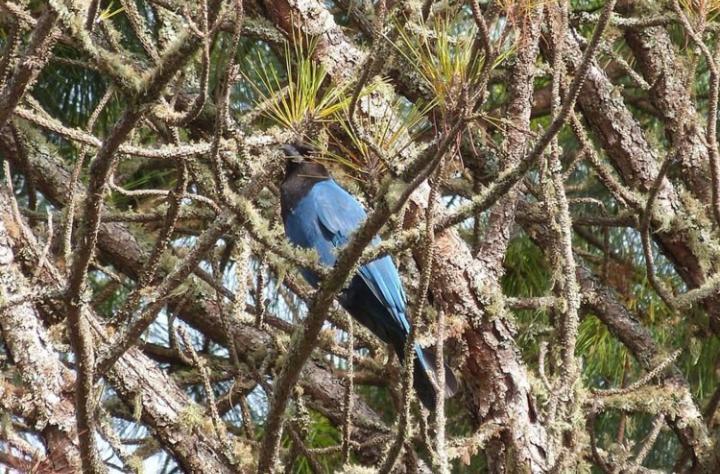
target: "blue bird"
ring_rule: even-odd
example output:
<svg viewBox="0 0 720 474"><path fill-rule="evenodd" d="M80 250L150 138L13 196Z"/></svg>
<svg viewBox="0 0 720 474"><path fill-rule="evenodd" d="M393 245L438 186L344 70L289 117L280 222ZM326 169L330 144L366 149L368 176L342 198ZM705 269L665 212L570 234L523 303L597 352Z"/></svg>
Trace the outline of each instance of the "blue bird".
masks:
<svg viewBox="0 0 720 474"><path fill-rule="evenodd" d="M366 214L361 204L350 194L333 180L323 165L306 159L312 152L312 148L304 144L295 143L282 146L287 159L285 178L281 186L281 211L286 234L290 241L299 247L316 250L322 265L333 266L340 248L347 244L353 232L358 229L366 218ZM386 255L362 265L339 296L340 303L351 315L384 342L393 346L400 361L404 361L404 346L410 330L410 325L406 316L407 301L397 269L390 256ZM415 344L414 386L420 400L429 409L434 409L436 402L436 389L433 383L435 363L433 354ZM456 382L451 371L446 369L446 394L450 396L456 391ZM303 276L315 288L319 282L317 275L307 269L301 269ZM381 240L377 236L372 242L376 246Z"/></svg>

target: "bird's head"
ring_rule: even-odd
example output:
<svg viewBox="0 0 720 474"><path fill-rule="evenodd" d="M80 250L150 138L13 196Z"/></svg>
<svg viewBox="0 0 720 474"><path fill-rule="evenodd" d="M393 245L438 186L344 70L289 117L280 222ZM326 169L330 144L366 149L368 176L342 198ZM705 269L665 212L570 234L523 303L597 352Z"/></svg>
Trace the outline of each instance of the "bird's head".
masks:
<svg viewBox="0 0 720 474"><path fill-rule="evenodd" d="M311 145L303 142L293 142L285 144L281 147L286 157L286 178L292 174L301 173L308 176L327 177L328 173L324 166L317 162L312 160L313 155L317 154L317 150Z"/></svg>
<svg viewBox="0 0 720 474"><path fill-rule="evenodd" d="M305 157L309 157L315 150L313 146L307 143L303 142L294 141L289 143L284 144L281 148L287 158L302 161Z"/></svg>

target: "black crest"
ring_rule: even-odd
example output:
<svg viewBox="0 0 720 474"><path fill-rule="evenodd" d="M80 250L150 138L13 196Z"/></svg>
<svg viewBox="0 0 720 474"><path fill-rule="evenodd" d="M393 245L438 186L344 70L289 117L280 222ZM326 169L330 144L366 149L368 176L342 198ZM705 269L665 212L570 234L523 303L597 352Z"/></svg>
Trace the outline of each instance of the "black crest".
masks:
<svg viewBox="0 0 720 474"><path fill-rule="evenodd" d="M282 149L287 158L285 178L281 186L281 211L283 219L308 192L317 182L329 179L330 176L326 168L321 164L310 159L315 153L315 149L308 144L295 142L283 145Z"/></svg>

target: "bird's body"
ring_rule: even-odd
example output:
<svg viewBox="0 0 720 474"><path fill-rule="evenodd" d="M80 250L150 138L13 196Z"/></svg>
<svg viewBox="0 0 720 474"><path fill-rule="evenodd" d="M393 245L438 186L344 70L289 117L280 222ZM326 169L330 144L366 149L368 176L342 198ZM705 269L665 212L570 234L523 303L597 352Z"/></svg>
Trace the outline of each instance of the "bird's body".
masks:
<svg viewBox="0 0 720 474"><path fill-rule="evenodd" d="M281 208L286 234L290 241L303 248L315 249L323 266L333 266L340 248L347 244L352 233L360 227L366 218L366 214L361 204L350 194L333 180L322 165L308 161L292 161L288 162L285 179L281 186ZM403 360L404 346L410 331L410 325L406 316L407 301L398 272L390 256L383 256L361 266L339 297L340 303L352 316L386 343L392 345L401 361ZM414 376L416 393L427 408L434 408L436 400L436 391L431 379L434 368L432 361L417 344L414 350L416 354ZM318 277L306 268L302 275L315 287L318 283ZM297 157L303 153L296 147L286 147L286 154ZM377 236L372 243L376 246L380 240Z"/></svg>

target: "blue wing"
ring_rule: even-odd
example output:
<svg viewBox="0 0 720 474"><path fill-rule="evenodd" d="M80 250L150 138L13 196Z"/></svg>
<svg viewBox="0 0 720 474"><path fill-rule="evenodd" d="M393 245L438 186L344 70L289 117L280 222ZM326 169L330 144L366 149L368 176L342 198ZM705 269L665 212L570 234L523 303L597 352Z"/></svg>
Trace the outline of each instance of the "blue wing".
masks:
<svg viewBox="0 0 720 474"><path fill-rule="evenodd" d="M366 218L366 214L360 203L333 180L329 179L315 184L304 198L300 200L287 218L285 224L287 236L297 245L307 248L314 248L319 254L321 263L330 266L335 264L337 249L347 244L352 233L358 229ZM375 296L381 301L405 333L409 332L409 325L405 316L406 298L397 269L389 256L384 256L360 267L359 274ZM313 284L317 284L318 278L305 272L305 277ZM375 238L373 244L379 243L380 239Z"/></svg>
<svg viewBox="0 0 720 474"><path fill-rule="evenodd" d="M362 224L367 215L359 202L333 180L317 182L285 218L285 227L288 238L298 246L314 249L318 252L322 265L334 266L338 249L347 244L351 236ZM353 315L373 330L380 338L392 343L401 359L405 340L410 329L406 316L406 298L397 269L389 256L384 256L361 266L357 273L384 310L371 302L363 301L352 301L360 306ZM434 407L436 394L431 379L434 368L426 357L421 347L416 344L414 350L416 355L415 388L426 407ZM316 287L319 277L307 270L303 270L304 277ZM377 245L381 240L376 237L372 244ZM393 319L388 321L387 314Z"/></svg>

